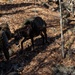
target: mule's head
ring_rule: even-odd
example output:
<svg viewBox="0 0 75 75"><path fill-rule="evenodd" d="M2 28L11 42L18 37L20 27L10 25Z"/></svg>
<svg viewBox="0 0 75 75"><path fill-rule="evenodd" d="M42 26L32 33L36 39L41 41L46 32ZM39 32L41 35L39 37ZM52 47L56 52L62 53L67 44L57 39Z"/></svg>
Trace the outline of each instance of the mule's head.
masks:
<svg viewBox="0 0 75 75"><path fill-rule="evenodd" d="M1 27L1 28L6 34L8 39L12 38L11 37L11 33L10 28L8 24L9 23L2 23L0 27Z"/></svg>

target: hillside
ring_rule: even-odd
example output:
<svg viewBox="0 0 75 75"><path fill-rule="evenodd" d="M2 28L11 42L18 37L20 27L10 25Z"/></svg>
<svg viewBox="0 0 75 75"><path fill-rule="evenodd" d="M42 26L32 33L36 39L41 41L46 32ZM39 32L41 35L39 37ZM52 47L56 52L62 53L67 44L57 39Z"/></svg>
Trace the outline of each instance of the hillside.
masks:
<svg viewBox="0 0 75 75"><path fill-rule="evenodd" d="M57 11L52 11L52 8L56 8L57 6L56 4L50 5L48 9L41 5L41 3L39 2L36 3L36 8L33 1L27 2L23 0L13 0L13 2L1 3L0 4L0 9L1 7L0 14L0 24L2 23L6 23L6 21L9 25L11 32L14 33L14 30L18 29L23 26L22 25L26 19L34 16L39 16L41 17L46 21L47 25L47 32L49 44L42 45L42 38L41 40L40 36L34 38L35 46L35 48L32 52L31 49L31 42L32 41L28 40L24 43L24 49L22 54L17 53L19 52L21 48L15 45L16 44L11 44L13 40L13 37L10 41L9 39L9 44L10 42L11 46L10 50L13 50L14 54L10 56L10 60L9 60L13 66L9 71L9 68L10 67L5 71L5 75L7 73L7 75L8 75L8 73L15 72L19 72L20 74L21 75L59 75L56 73L60 73L58 74L61 75L61 73L56 71L56 65L58 70L58 68L61 68L62 75L64 75L64 71L66 71L65 75L69 75L68 73L70 72L72 75L73 71L74 73L75 67L75 38L74 34L75 34L73 30L75 22L75 21L71 22L72 25L67 26L63 28L64 38L64 47L65 45L64 50L66 55L65 58L62 58L61 51L61 41L60 24L60 13ZM63 69L66 67L67 67L71 68L70 67L74 68L74 69L67 70ZM70 56L68 52L68 51L70 51ZM36 13L34 12L35 10L37 11ZM28 45L30 46L28 49ZM72 70L73 70L72 72L69 71ZM62 67L61 65L63 65L63 68ZM2 59L0 59L0 60L4 60ZM10 66L9 64L7 65Z"/></svg>

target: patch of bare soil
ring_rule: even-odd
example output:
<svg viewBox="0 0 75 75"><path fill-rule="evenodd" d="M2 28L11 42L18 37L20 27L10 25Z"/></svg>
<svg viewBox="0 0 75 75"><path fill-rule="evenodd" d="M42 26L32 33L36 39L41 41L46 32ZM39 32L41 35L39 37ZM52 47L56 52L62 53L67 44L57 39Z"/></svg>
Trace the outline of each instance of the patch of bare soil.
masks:
<svg viewBox="0 0 75 75"><path fill-rule="evenodd" d="M14 33L14 29L15 30L21 27L24 21L28 18L35 16L35 15L38 16L42 17L46 22L47 24L47 32L49 44L42 45L42 40L39 35L34 41L35 43L35 48L32 52L31 49L31 42L32 41L28 40L24 43L24 49L22 54L20 54L16 51L20 51L22 49L14 44L11 45L11 49L9 49L14 51L12 52L14 52L12 56L10 56L10 60L9 61L16 66L16 64L19 64L22 69L18 72L22 75L52 75L54 71L53 70L53 66L55 65L62 64L67 67L68 66L75 66L75 47L74 34L73 27L74 29L74 24L73 24L70 26L68 26L64 28L63 29L64 36L65 42L65 44L64 42L66 56L63 60L61 53L61 42L60 25L60 18L59 13L57 10L56 12L51 10L52 7L49 7L49 9L46 9L46 8L42 6L37 4L37 6L35 9L34 2L30 2L30 4L28 1L28 3L23 0L13 0L13 2L9 3L0 3L0 8L1 6L0 13L0 23L5 22L7 22L9 24L11 32ZM71 51L71 55L69 57L68 50ZM13 38L8 42L11 43ZM35 14L35 10L36 8L37 12ZM16 67L16 69L19 69L19 67ZM28 46L28 45L30 45L29 49Z"/></svg>

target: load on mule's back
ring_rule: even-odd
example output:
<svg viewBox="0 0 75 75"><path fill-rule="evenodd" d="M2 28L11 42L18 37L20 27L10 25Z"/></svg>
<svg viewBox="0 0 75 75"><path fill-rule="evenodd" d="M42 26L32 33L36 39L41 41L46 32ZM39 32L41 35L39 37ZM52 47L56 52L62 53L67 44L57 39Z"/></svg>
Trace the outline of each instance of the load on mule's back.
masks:
<svg viewBox="0 0 75 75"><path fill-rule="evenodd" d="M2 31L0 26L0 28L0 52L3 52L5 56L6 59L9 60L9 54L8 49L9 45L8 44L8 40L6 35L4 31L3 30Z"/></svg>
<svg viewBox="0 0 75 75"><path fill-rule="evenodd" d="M34 43L33 38L36 36L41 35L43 40L43 45L44 43L44 37L47 43L47 39L46 28L46 23L42 18L37 16L38 17L33 17L26 20L27 21L23 24L24 26L23 27L15 31L14 37L15 35L15 40L19 40L20 38L24 37L24 38L21 43L21 47L23 50L23 42L27 40L27 39L31 39L32 45L33 50L34 48Z"/></svg>

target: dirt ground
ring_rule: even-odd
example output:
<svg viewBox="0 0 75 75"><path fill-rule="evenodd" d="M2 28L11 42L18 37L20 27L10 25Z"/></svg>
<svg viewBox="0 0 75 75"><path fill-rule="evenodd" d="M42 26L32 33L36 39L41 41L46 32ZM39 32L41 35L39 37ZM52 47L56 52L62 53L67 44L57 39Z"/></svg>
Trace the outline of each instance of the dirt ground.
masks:
<svg viewBox="0 0 75 75"><path fill-rule="evenodd" d="M9 49L14 51L12 52L14 52L12 56L10 56L10 59L11 63L15 63L18 64L18 63L22 65L23 69L20 73L22 75L52 75L53 73L53 66L57 64L62 64L67 67L68 66L75 66L75 45L74 47L75 43L74 28L75 21L71 22L71 25L67 26L66 25L63 29L64 37L64 51L66 55L65 58L62 58L61 51L62 53L61 46L61 36L60 32L61 34L60 25L60 14L58 11L54 11L50 10L54 7L54 8L58 6L55 3L54 5L49 7L49 9L48 9L44 7L39 4L39 5L36 3L37 6L35 8L34 2L31 1L29 2L28 3L23 0L13 0L13 2L4 3L0 3L0 23L5 22L7 22L9 25L11 32L14 33L14 29L15 30L21 27L25 20L28 18L35 16L39 16L41 17L46 21L47 25L47 32L49 44L42 45L42 40L39 35L37 38L34 38L35 46L35 47L34 51L31 51L31 42L32 41L28 40L24 43L24 53L20 54L17 54L17 51L20 51L20 47L19 47L14 44L11 45L11 49ZM10 44L13 38L10 40L9 41ZM70 56L68 52L68 50L70 52ZM35 10L36 8L36 13L34 12ZM29 49L28 46L28 45L30 45Z"/></svg>

